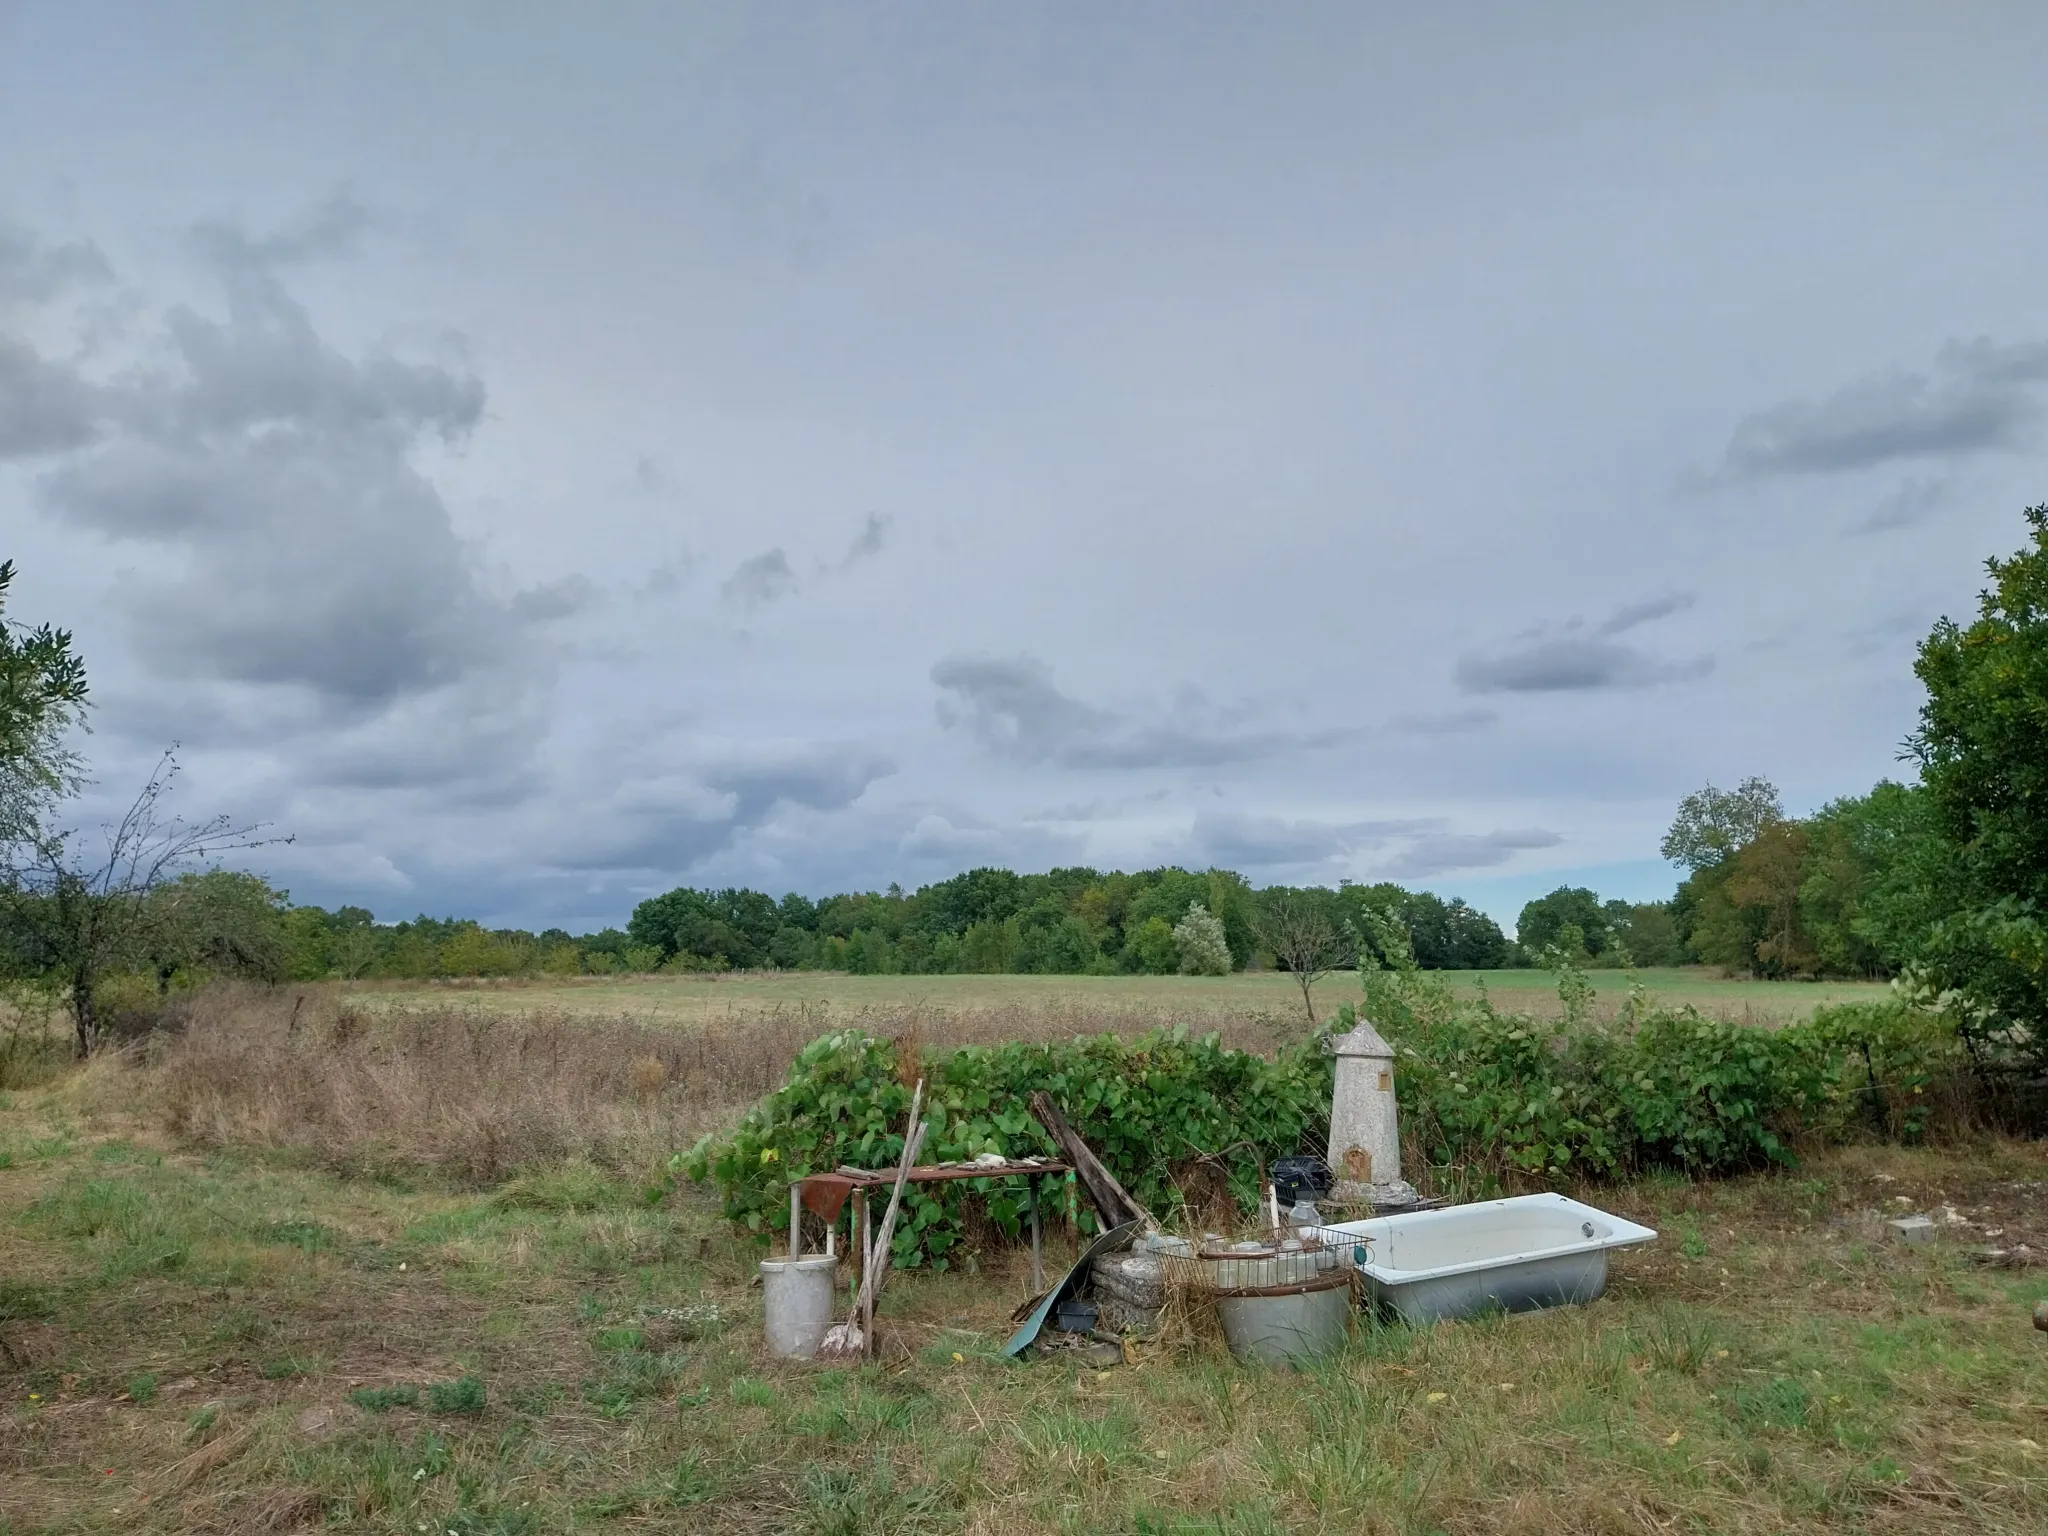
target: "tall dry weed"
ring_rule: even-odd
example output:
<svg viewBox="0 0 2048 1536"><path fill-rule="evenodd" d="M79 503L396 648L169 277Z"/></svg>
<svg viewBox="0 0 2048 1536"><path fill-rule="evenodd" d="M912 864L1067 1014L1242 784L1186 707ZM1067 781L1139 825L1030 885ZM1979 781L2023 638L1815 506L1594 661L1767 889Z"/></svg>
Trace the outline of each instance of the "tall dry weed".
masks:
<svg viewBox="0 0 2048 1536"><path fill-rule="evenodd" d="M523 1170L579 1158L619 1171L641 1171L722 1120L756 1091L780 1053L764 1042L709 1042L632 1021L520 1017L456 1008L368 1016L333 995L222 991L191 1012L183 1033L157 1041L147 1056L151 1095L174 1134L195 1144L263 1146L301 1151L347 1172L423 1169L465 1182L486 1184Z"/></svg>
<svg viewBox="0 0 2048 1536"><path fill-rule="evenodd" d="M1152 1008L1101 1008L1058 999L952 1011L913 1005L837 1010L811 1003L734 1010L699 1025L513 1012L480 1005L364 1008L344 988L217 988L190 997L176 1034L159 1036L141 1052L149 1098L178 1137L198 1145L291 1148L346 1172L421 1170L469 1183L489 1183L521 1171L579 1158L619 1172L640 1172L733 1118L782 1083L800 1048L829 1030L850 1027L909 1042L915 1058L963 1044L1064 1040L1107 1032L1133 1035L1174 1021ZM1288 1037L1288 1027L1263 1016L1233 1017L1224 1033L1231 1044L1267 1052Z"/></svg>

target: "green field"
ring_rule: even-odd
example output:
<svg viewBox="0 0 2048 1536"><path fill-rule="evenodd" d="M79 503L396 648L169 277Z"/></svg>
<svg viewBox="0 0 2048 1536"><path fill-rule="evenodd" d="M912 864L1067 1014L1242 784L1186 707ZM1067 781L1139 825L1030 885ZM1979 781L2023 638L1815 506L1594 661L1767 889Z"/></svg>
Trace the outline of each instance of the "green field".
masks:
<svg viewBox="0 0 2048 1536"><path fill-rule="evenodd" d="M864 1012L895 1014L921 1009L943 1014L1019 1011L1070 1017L1081 1027L1093 1016L1105 1027L1156 1021L1222 1026L1243 1020L1306 1021L1300 990L1285 973L1255 972L1224 977L1003 975L861 976L815 972L662 975L468 982L362 983L353 987L365 1000L399 1006L465 1001L516 1011L617 1016L624 1014L693 1024L768 1011L852 1022ZM1884 982L1770 982L1724 978L1706 967L1641 971L1640 978L1661 1000L1718 1016L1761 1023L1789 1022L1824 1003L1882 996ZM1541 970L1439 972L1455 989L1470 994L1483 986L1504 1010L1554 1014L1559 1011L1555 977ZM1355 973L1334 973L1315 984L1313 1001L1323 1018L1360 994ZM1590 972L1601 1006L1610 1010L1625 997L1629 982L1623 972Z"/></svg>

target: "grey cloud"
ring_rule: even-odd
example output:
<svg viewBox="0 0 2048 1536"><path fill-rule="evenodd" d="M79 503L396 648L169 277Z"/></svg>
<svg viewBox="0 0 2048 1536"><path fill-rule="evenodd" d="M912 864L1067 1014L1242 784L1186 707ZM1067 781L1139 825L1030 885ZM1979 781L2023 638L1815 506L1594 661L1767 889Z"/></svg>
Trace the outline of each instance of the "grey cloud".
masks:
<svg viewBox="0 0 2048 1536"><path fill-rule="evenodd" d="M1877 504L1867 516L1849 528L1851 533L1864 534L1898 530L1923 523L1948 502L1952 488L1949 481L1909 478Z"/></svg>
<svg viewBox="0 0 2048 1536"><path fill-rule="evenodd" d="M1088 822L1116 817L1131 811L1162 803L1168 796L1168 789L1160 787L1141 794L1111 798L1098 796L1085 801L1066 803L1026 813L1019 819L1026 824Z"/></svg>
<svg viewBox="0 0 2048 1536"><path fill-rule="evenodd" d="M649 455L641 455L636 460L630 480L630 487L639 494L655 497L672 496L679 488L674 478L661 462Z"/></svg>
<svg viewBox="0 0 2048 1536"><path fill-rule="evenodd" d="M1454 671L1458 686L1467 693L1528 693L1650 688L1661 684L1697 680L1712 671L1713 661L1709 655L1678 661L1661 660L1613 637L1692 605L1692 595L1680 593L1628 604L1590 630L1577 617L1554 629L1539 629L1523 636L1519 646L1492 654L1470 653L1459 658Z"/></svg>
<svg viewBox="0 0 2048 1536"><path fill-rule="evenodd" d="M1394 717L1390 723L1394 729L1407 733L1432 736L1470 733L1486 729L1497 723L1499 717L1495 711L1481 708L1439 713L1411 713Z"/></svg>
<svg viewBox="0 0 2048 1536"><path fill-rule="evenodd" d="M2026 447L2035 441L2040 415L2039 389L2048 379L2048 342L2000 344L1983 337L1944 344L1926 372L1888 370L1851 382L1819 401L1791 401L1750 416L1738 424L1710 482L1739 483L1780 476L1833 473L1868 468L1906 458L1947 458Z"/></svg>
<svg viewBox="0 0 2048 1536"><path fill-rule="evenodd" d="M773 748L713 760L661 777L629 781L618 789L609 808L576 828L573 843L562 843L548 861L553 867L588 872L644 870L679 877L706 859L734 847L741 839L769 828L780 815L790 812L834 812L853 806L872 783L895 772L894 762L855 744L827 743Z"/></svg>
<svg viewBox="0 0 2048 1536"><path fill-rule="evenodd" d="M45 243L22 227L0 219L0 306L14 304L37 305L48 303L72 288L110 283L114 274L102 252L90 242Z"/></svg>
<svg viewBox="0 0 2048 1536"><path fill-rule="evenodd" d="M678 593L695 568L695 561L689 554L683 553L661 562L652 567L634 590L634 595L641 600L653 600L671 597Z"/></svg>
<svg viewBox="0 0 2048 1536"><path fill-rule="evenodd" d="M225 272L226 317L215 320L183 306L164 316L162 362L97 387L75 374L59 395L72 415L38 417L43 448L59 458L37 487L42 508L70 527L156 546L164 555L116 582L142 667L184 698L214 700L222 686L250 689L224 712L267 720L275 733L339 730L304 762L309 776L363 784L504 777L539 737L525 711L553 673L537 628L589 601L589 585L573 577L504 600L491 594L436 488L412 463L413 451L428 439L459 441L482 419L482 380L446 362L348 356L326 342L281 283ZM258 239L211 225L208 244L248 265L281 264L345 250L359 221L352 204L332 202L280 236ZM440 700L431 710L404 707L427 694Z"/></svg>
<svg viewBox="0 0 2048 1536"><path fill-rule="evenodd" d="M581 574L573 574L552 582L544 583L515 594L510 603L512 613L523 621L540 624L573 617L599 606L603 599L595 584Z"/></svg>
<svg viewBox="0 0 2048 1536"><path fill-rule="evenodd" d="M100 390L71 367L49 361L24 341L0 335L0 459L39 457L80 448L100 437L103 404Z"/></svg>
<svg viewBox="0 0 2048 1536"><path fill-rule="evenodd" d="M486 396L481 379L439 363L416 363L385 355L351 360L320 339L303 310L280 289L268 289L261 295L233 299L227 323L214 322L180 306L166 317L183 369L182 380L139 387L125 411L141 429L167 434L220 436L276 427L331 434L390 433L402 448L428 432L451 444L465 438L482 416Z"/></svg>
<svg viewBox="0 0 2048 1536"><path fill-rule="evenodd" d="M1325 863L1420 833L1434 824L1427 821L1366 821L1338 823L1223 813L1197 815L1188 841L1200 862L1242 869L1264 869L1307 866Z"/></svg>
<svg viewBox="0 0 2048 1536"><path fill-rule="evenodd" d="M721 596L726 603L745 608L759 607L772 603L794 590L796 578L784 551L779 546L741 562L721 585Z"/></svg>
<svg viewBox="0 0 2048 1536"><path fill-rule="evenodd" d="M1564 840L1557 833L1538 828L1502 830L1482 835L1433 832L1418 836L1397 853L1379 872L1391 879L1417 879L1465 869L1492 867L1506 862L1518 852L1556 846Z"/></svg>
<svg viewBox="0 0 2048 1536"><path fill-rule="evenodd" d="M833 569L844 570L863 560L879 555L884 548L886 535L893 519L870 513L866 517L863 527L850 544L846 552Z"/></svg>
<svg viewBox="0 0 2048 1536"><path fill-rule="evenodd" d="M351 256L358 250L363 236L377 226L379 219L346 189L337 189L283 228L258 238L234 223L218 220L200 221L192 231L193 242L201 253L224 268L261 271Z"/></svg>
<svg viewBox="0 0 2048 1536"><path fill-rule="evenodd" d="M1632 647L1586 635L1562 635L1491 657L1468 655L1458 660L1455 676L1460 688L1473 693L1582 691L1641 688L1700 679L1712 671L1712 658L1703 656L1680 662L1659 661Z"/></svg>
<svg viewBox="0 0 2048 1536"><path fill-rule="evenodd" d="M1625 605L1594 629L1595 636L1610 637L1690 608L1694 604L1695 595L1689 592L1677 592Z"/></svg>
<svg viewBox="0 0 2048 1536"><path fill-rule="evenodd" d="M930 678L942 690L936 713L943 727L968 731L991 754L1025 764L1046 764L1079 769L1126 769L1217 766L1276 757L1295 751L1333 746L1354 733L1338 728L1305 732L1247 729L1240 722L1202 705L1198 694L1186 692L1163 718L1124 717L1068 696L1054 684L1049 666L1034 657L953 657L934 665Z"/></svg>
<svg viewBox="0 0 2048 1536"><path fill-rule="evenodd" d="M885 757L850 744L809 747L797 752L750 756L715 766L704 773L704 783L732 800L735 816L742 821L754 821L779 803L822 811L843 808L858 799L870 784L897 771L894 762Z"/></svg>

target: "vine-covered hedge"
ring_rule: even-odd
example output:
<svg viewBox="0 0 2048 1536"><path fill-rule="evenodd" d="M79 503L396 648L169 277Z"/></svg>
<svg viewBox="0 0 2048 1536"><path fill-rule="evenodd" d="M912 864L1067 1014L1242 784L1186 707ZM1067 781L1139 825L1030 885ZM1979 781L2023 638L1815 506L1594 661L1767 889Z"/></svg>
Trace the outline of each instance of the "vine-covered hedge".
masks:
<svg viewBox="0 0 2048 1536"><path fill-rule="evenodd" d="M1858 1132L1913 1138L1925 1133L1937 1090L1961 1079L1966 1061L1950 1020L1897 1002L1824 1008L1807 1021L1773 1031L1659 1007L1637 991L1613 1021L1594 1022L1582 978L1563 975L1564 1017L1541 1021L1454 997L1440 981L1410 970L1367 975L1367 1010L1396 1049L1396 1085L1408 1144L1441 1170L1477 1172L1481 1183L1612 1175L1659 1164L1707 1174L1794 1160L1793 1146ZM1178 1029L1126 1041L1109 1035L1067 1043L964 1047L916 1061L901 1059L897 1045L849 1028L816 1040L801 1053L786 1082L726 1136L708 1137L671 1161L671 1178L716 1181L728 1217L763 1235L786 1226L788 1181L843 1164L884 1169L898 1158L915 1075L925 1076L931 1125L926 1161L1054 1153L1053 1145L1025 1106L1031 1090L1045 1089L1124 1185L1156 1214L1174 1211L1182 1199L1174 1178L1200 1156L1250 1142L1264 1158L1323 1147L1333 1081L1327 1039L1357 1017L1349 1004L1326 1027L1269 1060ZM963 1195L982 1196L996 1225L1015 1236L1025 1210L1020 1181L911 1186L895 1242L897 1263L945 1265L960 1240ZM1242 1150L1228 1160L1233 1189L1248 1206L1255 1195L1254 1156Z"/></svg>
<svg viewBox="0 0 2048 1536"><path fill-rule="evenodd" d="M786 1227L789 1180L845 1164L887 1169L898 1159L912 1092L904 1078L924 1074L931 1129L921 1158L931 1162L963 1160L991 1151L1009 1157L1056 1154L1056 1147L1026 1107L1029 1092L1043 1088L1138 1201L1159 1212L1178 1203L1172 1172L1197 1157L1242 1141L1287 1151L1319 1137L1328 1117L1332 1068L1319 1038L1282 1051L1274 1060L1224 1047L1214 1034L1194 1039L1182 1028L1126 1041L1110 1034L1066 1043L965 1047L907 1063L894 1044L849 1028L816 1040L798 1056L787 1081L725 1137L707 1137L671 1163L671 1175L716 1180L729 1217L760 1233ZM894 1246L898 1264L943 1263L960 1239L960 1184L908 1186ZM1024 1187L1013 1180L966 1181L1004 1232L1015 1235L1024 1216ZM1253 1195L1249 1155L1233 1165L1247 1197Z"/></svg>

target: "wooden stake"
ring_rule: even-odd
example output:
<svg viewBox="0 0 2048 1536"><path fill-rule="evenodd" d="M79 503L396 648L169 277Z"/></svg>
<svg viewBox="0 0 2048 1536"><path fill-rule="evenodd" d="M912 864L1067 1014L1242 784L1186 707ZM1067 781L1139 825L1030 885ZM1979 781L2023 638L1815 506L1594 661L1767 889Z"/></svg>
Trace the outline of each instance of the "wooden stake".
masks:
<svg viewBox="0 0 2048 1536"><path fill-rule="evenodd" d="M818 1352L818 1358L840 1361L872 1349L874 1301L888 1266L891 1239L903 1188L928 1131L928 1123L920 1118L924 1086L921 1078L914 1089L909 1123L890 1202L879 1232L869 1233L867 1221L863 1220L863 1267L850 1321L830 1328ZM867 1212L863 1189L863 1217Z"/></svg>

